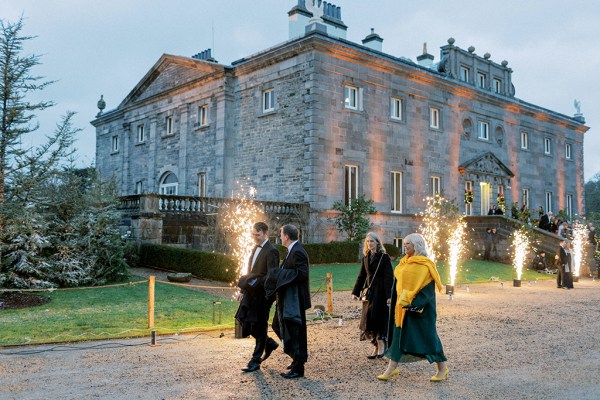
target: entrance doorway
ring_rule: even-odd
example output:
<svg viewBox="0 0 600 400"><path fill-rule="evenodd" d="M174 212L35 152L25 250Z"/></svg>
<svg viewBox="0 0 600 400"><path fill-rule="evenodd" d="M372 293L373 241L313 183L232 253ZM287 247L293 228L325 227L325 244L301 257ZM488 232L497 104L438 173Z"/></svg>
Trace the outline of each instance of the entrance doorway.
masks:
<svg viewBox="0 0 600 400"><path fill-rule="evenodd" d="M490 208L491 186L489 183L484 182L480 182L481 204L481 210L480 215L487 215L488 212Z"/></svg>

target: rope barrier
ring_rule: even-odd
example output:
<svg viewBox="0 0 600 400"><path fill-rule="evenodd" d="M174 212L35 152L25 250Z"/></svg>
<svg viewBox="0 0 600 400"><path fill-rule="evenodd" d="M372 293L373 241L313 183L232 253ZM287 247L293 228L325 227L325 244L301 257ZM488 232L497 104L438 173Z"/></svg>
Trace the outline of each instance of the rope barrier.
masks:
<svg viewBox="0 0 600 400"><path fill-rule="evenodd" d="M100 289L112 287L129 286L133 286L139 284L148 282L148 280L141 281L131 282L120 284L116 284L100 286L85 287L67 288L51 288L29 289L6 289L0 288L0 292L49 292L60 291L77 290Z"/></svg>
<svg viewBox="0 0 600 400"><path fill-rule="evenodd" d="M175 286L187 287L194 288L213 289L217 289L226 290L224 289L233 290L239 290L239 288L238 287L230 286L212 286L200 285L188 284L173 282L160 280L156 280L156 282L158 282Z"/></svg>

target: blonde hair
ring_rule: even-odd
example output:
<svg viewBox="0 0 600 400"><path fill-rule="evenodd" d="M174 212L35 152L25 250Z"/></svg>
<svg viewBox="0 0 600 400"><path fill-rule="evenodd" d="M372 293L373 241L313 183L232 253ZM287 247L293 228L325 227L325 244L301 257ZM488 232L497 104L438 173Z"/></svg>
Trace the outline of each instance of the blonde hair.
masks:
<svg viewBox="0 0 600 400"><path fill-rule="evenodd" d="M376 241L377 244L376 251L377 252L387 253L386 252L385 248L379 236L374 232L368 232L366 235L363 246L363 256L367 256L369 252L369 249L367 244L367 240L369 237Z"/></svg>

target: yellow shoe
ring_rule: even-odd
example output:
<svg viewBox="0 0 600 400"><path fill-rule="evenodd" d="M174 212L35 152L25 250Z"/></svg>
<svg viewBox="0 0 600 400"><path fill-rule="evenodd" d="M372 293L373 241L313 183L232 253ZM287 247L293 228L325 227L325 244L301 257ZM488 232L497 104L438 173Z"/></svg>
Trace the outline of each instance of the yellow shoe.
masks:
<svg viewBox="0 0 600 400"><path fill-rule="evenodd" d="M377 379L381 380L386 381L393 377L394 376L398 375L399 371L398 368L396 368L388 375L379 375L378 374Z"/></svg>
<svg viewBox="0 0 600 400"><path fill-rule="evenodd" d="M431 377L430 381L435 382L437 382L442 381L446 379L450 369L446 368L442 376L443 377L437 377L437 374Z"/></svg>

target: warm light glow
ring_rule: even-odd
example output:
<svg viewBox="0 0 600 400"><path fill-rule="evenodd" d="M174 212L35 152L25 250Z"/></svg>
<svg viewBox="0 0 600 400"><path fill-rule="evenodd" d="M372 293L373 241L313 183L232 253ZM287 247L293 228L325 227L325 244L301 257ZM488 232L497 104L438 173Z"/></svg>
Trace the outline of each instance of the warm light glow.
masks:
<svg viewBox="0 0 600 400"><path fill-rule="evenodd" d="M435 263L437 258L437 255L433 244L436 242L441 222L440 214L438 205L443 198L437 194L435 197L429 197L425 198L427 205L425 212L421 213L423 217L423 222L420 227L420 231L426 242L427 250L430 259Z"/></svg>
<svg viewBox="0 0 600 400"><path fill-rule="evenodd" d="M461 215L454 224L456 226L452 230L449 238L447 242L449 255L448 256L448 261L450 280L450 285L454 286L456 277L458 270L458 263L462 256L465 250L465 236L467 225L462 216Z"/></svg>
<svg viewBox="0 0 600 400"><path fill-rule="evenodd" d="M586 226L577 221L573 225L573 239L571 243L572 247L572 254L573 277L579 277L580 275L581 264L583 259L584 253L584 245L587 239L587 231Z"/></svg>
<svg viewBox="0 0 600 400"><path fill-rule="evenodd" d="M235 197L236 201L232 203L224 205L220 213L222 218L221 222L227 234L228 244L230 247L230 255L237 261L237 276L239 277L248 273L248 260L255 244L252 235L253 224L259 221L265 221L265 217L261 208L257 205L253 199L256 194L256 189L252 187L247 188L241 187L240 191Z"/></svg>
<svg viewBox="0 0 600 400"><path fill-rule="evenodd" d="M513 265L516 271L518 280L521 280L522 272L525 259L526 258L529 246L529 240L523 230L519 229L513 233L513 237L512 244L514 253L513 254Z"/></svg>

